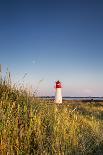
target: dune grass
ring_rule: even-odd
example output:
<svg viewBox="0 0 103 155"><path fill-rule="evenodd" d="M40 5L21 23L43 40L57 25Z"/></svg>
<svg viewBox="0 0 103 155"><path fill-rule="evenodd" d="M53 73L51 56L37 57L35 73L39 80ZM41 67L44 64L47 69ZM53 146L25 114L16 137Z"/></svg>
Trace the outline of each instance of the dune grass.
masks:
<svg viewBox="0 0 103 155"><path fill-rule="evenodd" d="M62 105L57 105L50 101L38 99L24 90L18 90L5 82L6 81L2 81L0 85L0 154L3 155L93 155L103 155L103 103L84 103L75 104L70 103L68 104L64 102Z"/></svg>

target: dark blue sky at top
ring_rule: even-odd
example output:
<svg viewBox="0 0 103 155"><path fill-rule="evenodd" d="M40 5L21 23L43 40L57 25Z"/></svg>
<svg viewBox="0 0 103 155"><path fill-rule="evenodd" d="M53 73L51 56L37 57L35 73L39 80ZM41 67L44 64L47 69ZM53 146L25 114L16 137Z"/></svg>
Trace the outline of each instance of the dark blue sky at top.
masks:
<svg viewBox="0 0 103 155"><path fill-rule="evenodd" d="M0 0L0 62L4 68L9 67L13 75L12 75L15 80L17 80L20 78L27 72L28 74L25 80L29 84L36 85L41 78L43 81L40 85L40 94L46 95L47 94L53 94L52 89L53 89L54 81L60 79L63 83L64 90L64 95L82 96L95 95L102 95L103 89L103 72L102 74L103 68L103 0L8 0Z"/></svg>

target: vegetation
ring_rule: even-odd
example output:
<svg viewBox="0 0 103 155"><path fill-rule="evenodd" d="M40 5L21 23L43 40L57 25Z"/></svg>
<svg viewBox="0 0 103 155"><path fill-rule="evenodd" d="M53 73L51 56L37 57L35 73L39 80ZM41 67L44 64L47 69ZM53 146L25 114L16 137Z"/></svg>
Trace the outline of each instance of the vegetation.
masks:
<svg viewBox="0 0 103 155"><path fill-rule="evenodd" d="M54 104L51 100L42 100L38 99L32 95L31 95L26 91L21 89L19 90L14 87L12 87L10 83L8 83L3 79L0 84L0 154L3 155L95 155L95 154L99 155L103 154L103 102L96 103L94 102L90 103L88 102L84 104L80 102L65 102L61 105Z"/></svg>

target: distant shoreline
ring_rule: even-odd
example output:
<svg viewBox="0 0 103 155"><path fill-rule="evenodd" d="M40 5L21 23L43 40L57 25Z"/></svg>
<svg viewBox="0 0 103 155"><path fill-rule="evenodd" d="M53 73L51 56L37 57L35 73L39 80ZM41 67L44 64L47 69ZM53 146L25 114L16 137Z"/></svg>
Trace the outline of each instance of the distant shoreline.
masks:
<svg viewBox="0 0 103 155"><path fill-rule="evenodd" d="M63 101L65 102L69 101L67 102L80 102L80 101L84 103L88 102L92 103L90 102L103 102L103 97L63 97ZM54 101L55 97L53 95L52 97L48 96L43 96L41 97L36 97L40 99L41 99Z"/></svg>
<svg viewBox="0 0 103 155"><path fill-rule="evenodd" d="M63 96L63 98L103 98L103 97L93 96ZM55 98L55 96L37 96L40 98Z"/></svg>
<svg viewBox="0 0 103 155"><path fill-rule="evenodd" d="M64 100L103 100L103 97L63 97ZM38 96L37 98L50 99L54 99L56 97L54 96Z"/></svg>

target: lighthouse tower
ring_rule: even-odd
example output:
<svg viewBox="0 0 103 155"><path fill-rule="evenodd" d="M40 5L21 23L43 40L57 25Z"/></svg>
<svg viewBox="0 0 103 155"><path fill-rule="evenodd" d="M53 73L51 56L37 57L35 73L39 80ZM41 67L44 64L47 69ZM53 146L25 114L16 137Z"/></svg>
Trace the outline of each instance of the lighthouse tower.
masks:
<svg viewBox="0 0 103 155"><path fill-rule="evenodd" d="M61 82L58 80L56 83L56 90L55 99L55 103L62 103L62 95L61 91L62 85L61 87Z"/></svg>

